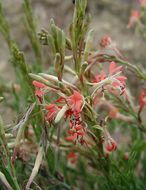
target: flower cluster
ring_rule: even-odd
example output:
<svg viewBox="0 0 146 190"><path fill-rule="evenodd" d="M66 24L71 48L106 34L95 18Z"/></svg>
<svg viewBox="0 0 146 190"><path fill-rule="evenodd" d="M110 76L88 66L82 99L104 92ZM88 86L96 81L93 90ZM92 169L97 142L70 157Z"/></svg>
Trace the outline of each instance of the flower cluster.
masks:
<svg viewBox="0 0 146 190"><path fill-rule="evenodd" d="M121 67L123 66L116 66L118 65L114 62L111 62L109 66L109 72L107 76L106 75L103 69L102 71L101 71L99 75L96 76L93 82L96 83L98 83L104 81L106 79L108 79L108 83L107 81L103 86L105 88L111 91L117 89L119 90L121 95L125 93L125 82L127 78L125 76L121 75L120 75L123 68ZM110 86L112 88L109 88L109 84Z"/></svg>
<svg viewBox="0 0 146 190"><path fill-rule="evenodd" d="M81 113L84 100L82 95L77 91L73 91L73 93L71 96L59 97L56 101L55 103L48 104L44 107L47 113L46 118L46 122L47 120L50 124L51 123L54 121L59 120L64 116L64 118L65 120L69 118L69 128L68 132L69 136L65 137L67 141L71 141L75 143L78 142L82 144L84 143L84 139L83 138L85 134L85 130L81 117ZM43 100L42 98L45 94L44 89L46 86L40 82L34 81L32 83L36 88L35 94L38 99L39 99L40 103L44 103L41 101Z"/></svg>
<svg viewBox="0 0 146 190"><path fill-rule="evenodd" d="M67 142L68 141L72 141L76 143L77 141L81 144L85 144L83 143L85 142L83 136L84 138L85 132L85 128L82 123L81 118L79 113L78 116L76 114L73 119L72 117L70 120L70 127L68 131L69 136L66 137Z"/></svg>
<svg viewBox="0 0 146 190"><path fill-rule="evenodd" d="M54 124L58 123L62 120L67 123L65 142L72 142L73 144L88 145L93 145L99 146L99 141L95 141L100 139L102 134L104 136L104 140L102 144L103 149L107 154L117 149L117 144L110 134L107 127L105 127L101 124L103 120L107 126L106 119L107 117L109 122L115 119L131 122L131 117L123 114L119 105L122 101L126 104L127 102L131 106L129 99L128 91L126 89L126 78L123 73L123 66L117 65L122 62L123 57L109 36L104 36L100 42L100 51L92 52L90 48L91 42L92 31L87 35L87 39L77 38L82 40L76 41L76 39L71 39L73 44L69 41L67 41L68 45L64 44L66 43L65 34L55 25L54 20L51 24L51 34L52 39L57 40L53 47L55 48L54 61L55 75L52 75L41 73L37 75L32 75L33 80L33 84L35 87L35 94L39 102L45 111L45 119L47 124ZM133 11L128 26L130 27L139 20L141 14L137 11ZM63 79L65 70L71 74L72 82L69 82ZM56 99L48 102L46 94L51 92L55 93ZM140 107L143 108L145 104L145 92L142 92L140 99ZM97 76L92 69L96 64L102 68ZM101 130L98 134L94 133L93 127L98 125L100 125ZM66 45L68 49L73 54L65 55ZM68 67L65 63L67 61L71 61L72 66ZM107 72L104 68L104 63L109 64ZM115 105L111 99L118 99ZM103 117L99 110L104 110ZM127 111L128 108L123 106L122 109ZM72 153L69 157L75 157ZM79 32L81 27L77 26L79 30ZM59 42L63 42L62 46ZM75 30L75 25L72 26ZM77 35L72 35L73 37Z"/></svg>
<svg viewBox="0 0 146 190"><path fill-rule="evenodd" d="M54 89L50 90L52 91L59 95L59 98L49 104L45 102L45 95L50 92L48 87L42 83L37 81L33 81L32 83L35 87L35 94L39 102L43 106L45 110L46 116L45 118L48 123L58 123L64 117L64 121L68 121L68 126L67 132L66 141L72 142L74 144L78 143L82 145L87 144L88 144L88 141L86 141L88 135L87 134L87 128L88 126L86 122L82 120L82 115L84 115L83 110L84 105L85 107L85 99L83 95L78 91L73 89L69 90L69 94ZM125 87L125 82L127 78L121 74L123 70L123 66L118 66L116 62L112 61L109 65L108 74L106 74L104 70L101 70L100 74L96 76L95 77L92 84L95 86L99 87L102 91L106 90L109 92L114 94L116 90L120 91L120 94L126 94ZM105 130L104 131L104 138L103 147L105 151L109 153L115 150L116 150L117 145L110 135L107 129ZM103 102L99 97L98 104L93 104L99 107L101 103L106 105L106 106L109 111L109 118L121 118L125 119L125 118L121 116L117 108L113 105L107 101ZM92 97L94 102L96 98L97 95L98 98L98 92L96 92L96 95ZM94 109L94 107L90 109Z"/></svg>

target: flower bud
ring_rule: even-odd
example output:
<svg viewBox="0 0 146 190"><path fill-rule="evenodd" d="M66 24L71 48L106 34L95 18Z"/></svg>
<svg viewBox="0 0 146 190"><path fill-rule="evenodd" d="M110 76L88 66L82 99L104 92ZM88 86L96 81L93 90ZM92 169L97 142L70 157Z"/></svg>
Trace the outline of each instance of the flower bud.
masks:
<svg viewBox="0 0 146 190"><path fill-rule="evenodd" d="M104 48L105 48L111 45L112 41L111 37L107 36L106 36L102 37L102 38L100 42L100 46Z"/></svg>

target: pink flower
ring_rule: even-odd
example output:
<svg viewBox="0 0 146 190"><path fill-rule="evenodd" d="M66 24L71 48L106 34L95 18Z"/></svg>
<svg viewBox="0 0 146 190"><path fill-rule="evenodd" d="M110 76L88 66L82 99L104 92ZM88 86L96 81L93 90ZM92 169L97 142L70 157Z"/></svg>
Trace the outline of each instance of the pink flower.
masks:
<svg viewBox="0 0 146 190"><path fill-rule="evenodd" d="M46 120L50 122L52 122L52 121L56 116L58 111L58 107L54 104L49 104L51 105L46 105L45 108L48 112L47 115Z"/></svg>
<svg viewBox="0 0 146 190"><path fill-rule="evenodd" d="M117 66L117 64L113 61L112 61L109 66L109 77L113 77L109 80L111 81L110 83L110 87L109 89L109 85L107 86L107 90L112 91L112 89L110 89L112 86L112 88L120 90L120 93L121 95L125 93L125 82L127 78L125 76L119 75L123 68L122 66ZM96 76L93 82L96 82L97 83L105 79L106 78L107 78L104 71L102 70L100 74ZM117 76L113 76L116 74L117 74ZM106 88L104 85L103 86Z"/></svg>
<svg viewBox="0 0 146 190"><path fill-rule="evenodd" d="M81 119L80 117L76 118L75 116L74 120L70 120L70 126L69 124L70 129L68 131L69 136L66 137L66 140L69 141L73 142L74 143L79 142L80 144L84 144L85 140L84 142L84 137L86 133L85 134L85 130L82 124Z"/></svg>
<svg viewBox="0 0 146 190"><path fill-rule="evenodd" d="M35 92L35 96L40 97L42 97L44 95L44 91L40 90L36 90Z"/></svg>
<svg viewBox="0 0 146 190"><path fill-rule="evenodd" d="M77 131L79 131L84 127L82 125L78 125L78 123L75 127L76 132Z"/></svg>
<svg viewBox="0 0 146 190"><path fill-rule="evenodd" d="M109 46L112 42L112 41L111 37L107 36L106 36L102 37L102 38L100 42L100 46L105 48L105 47Z"/></svg>
<svg viewBox="0 0 146 190"><path fill-rule="evenodd" d="M110 64L109 69L109 74L112 75L116 73L121 71L122 70L122 66L117 66L117 65L113 60Z"/></svg>
<svg viewBox="0 0 146 190"><path fill-rule="evenodd" d="M83 98L81 94L79 92L75 91L73 92L73 96L72 94L69 98L68 96L67 102L71 110L74 112L80 113L81 112L81 108L83 104Z"/></svg>
<svg viewBox="0 0 146 190"><path fill-rule="evenodd" d="M40 88L45 88L46 86L42 83L34 80L32 83L35 87Z"/></svg>
<svg viewBox="0 0 146 190"><path fill-rule="evenodd" d="M32 83L35 87L36 88L35 93L35 97L36 95L41 103L42 101L42 97L44 94L44 88L47 86L45 85L44 84L34 80Z"/></svg>
<svg viewBox="0 0 146 190"><path fill-rule="evenodd" d="M121 93L120 93L121 95L125 93L125 82L127 78L124 76L119 75L114 77L113 78L111 84L115 89L119 89ZM116 66L118 65L114 62L111 62L109 68L109 75L111 76L121 71L122 71L123 67L121 66Z"/></svg>
<svg viewBox="0 0 146 190"><path fill-rule="evenodd" d="M106 77L105 72L102 70L99 75L97 75L93 81L93 82L97 83L105 79Z"/></svg>
<svg viewBox="0 0 146 190"><path fill-rule="evenodd" d="M146 90L143 89L140 94L139 100L139 104L141 109L146 105Z"/></svg>
<svg viewBox="0 0 146 190"><path fill-rule="evenodd" d="M142 6L146 6L146 0L139 0L140 5Z"/></svg>
<svg viewBox="0 0 146 190"><path fill-rule="evenodd" d="M129 22L127 27L130 28L134 25L134 23L138 22L140 17L140 12L137 10L132 10L131 15L129 19Z"/></svg>

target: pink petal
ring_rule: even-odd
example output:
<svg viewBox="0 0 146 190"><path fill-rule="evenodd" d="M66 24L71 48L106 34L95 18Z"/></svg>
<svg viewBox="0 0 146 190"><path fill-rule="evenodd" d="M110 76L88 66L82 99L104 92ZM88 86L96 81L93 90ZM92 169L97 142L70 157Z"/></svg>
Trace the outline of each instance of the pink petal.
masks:
<svg viewBox="0 0 146 190"><path fill-rule="evenodd" d="M85 134L86 133L82 131L78 131L77 134L80 136L84 136Z"/></svg>
<svg viewBox="0 0 146 190"><path fill-rule="evenodd" d="M127 78L128 77L123 76L119 76L117 77L116 78L116 79L123 83L123 81L124 83Z"/></svg>
<svg viewBox="0 0 146 190"><path fill-rule="evenodd" d="M42 88L44 88L46 86L42 83L34 80L32 83L35 87Z"/></svg>
<svg viewBox="0 0 146 190"><path fill-rule="evenodd" d="M50 122L52 121L57 114L58 110L58 108L55 104L52 104L45 106L45 109L49 111L48 112L46 119Z"/></svg>
<svg viewBox="0 0 146 190"><path fill-rule="evenodd" d="M114 82L113 81L112 86L116 88L120 86L121 85L120 82Z"/></svg>
<svg viewBox="0 0 146 190"><path fill-rule="evenodd" d="M80 112L81 111L81 107L83 103L83 98L79 92L75 91L74 90L73 95L70 96L67 101L73 112Z"/></svg>
<svg viewBox="0 0 146 190"><path fill-rule="evenodd" d="M96 76L94 81L93 82L97 83L105 79L106 77L105 72L102 70L99 75Z"/></svg>
<svg viewBox="0 0 146 190"><path fill-rule="evenodd" d="M118 66L118 68L115 62L111 62L109 68L109 74L113 74L122 70L122 66Z"/></svg>
<svg viewBox="0 0 146 190"><path fill-rule="evenodd" d="M75 127L76 131L78 131L82 129L84 127L81 125L76 125Z"/></svg>
<svg viewBox="0 0 146 190"><path fill-rule="evenodd" d="M40 90L36 90L35 93L36 96L41 97L44 95L44 92Z"/></svg>

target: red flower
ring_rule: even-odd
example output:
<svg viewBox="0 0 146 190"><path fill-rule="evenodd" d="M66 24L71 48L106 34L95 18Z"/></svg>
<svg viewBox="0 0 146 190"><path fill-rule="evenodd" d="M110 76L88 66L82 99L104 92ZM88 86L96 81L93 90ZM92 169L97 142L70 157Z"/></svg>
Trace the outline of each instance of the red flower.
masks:
<svg viewBox="0 0 146 190"><path fill-rule="evenodd" d="M69 126L70 128L68 131L69 136L66 137L67 142L68 141L71 141L75 143L78 142L81 144L83 144L84 141L85 143L84 138L85 134L85 130L82 124L80 116L77 118L75 116L73 120L70 120Z"/></svg>
<svg viewBox="0 0 146 190"><path fill-rule="evenodd" d="M67 142L68 141L72 141L75 142L77 139L77 133L74 132L72 135L66 137Z"/></svg>
<svg viewBox="0 0 146 190"><path fill-rule="evenodd" d="M109 152L111 152L117 149L117 143L112 139L110 139L105 146L105 149Z"/></svg>
<svg viewBox="0 0 146 190"><path fill-rule="evenodd" d="M59 97L56 101L56 103L60 103L64 104L65 102L65 98L61 97Z"/></svg>
<svg viewBox="0 0 146 190"><path fill-rule="evenodd" d="M146 105L146 90L143 89L140 94L139 100L139 104L141 109Z"/></svg>
<svg viewBox="0 0 146 190"><path fill-rule="evenodd" d="M67 159L73 164L75 164L77 161L77 154L73 152L72 152L68 154Z"/></svg>
<svg viewBox="0 0 146 190"><path fill-rule="evenodd" d="M128 78L124 76L117 76L116 79L118 80L123 84L124 84L126 79Z"/></svg>
<svg viewBox="0 0 146 190"><path fill-rule="evenodd" d="M78 125L78 123L75 127L75 130L78 131L82 129L84 127L82 125Z"/></svg>
<svg viewBox="0 0 146 190"><path fill-rule="evenodd" d="M114 62L111 62L109 66L109 77L111 77L110 82L111 80L110 85L110 86L114 88L115 89L121 90L120 91L120 93L121 95L125 93L125 82L127 78L124 76L119 75L115 76L113 76L117 73L121 74L118 72L122 71L122 68L124 67L120 66L116 66L118 65ZM100 74L96 76L94 81L92 82L97 82L97 83L105 79L106 77L105 72L102 70ZM112 92L112 89L108 88L109 86L108 84L107 90L111 90Z"/></svg>
<svg viewBox="0 0 146 190"><path fill-rule="evenodd" d="M121 71L122 70L122 66L117 66L117 65L113 60L110 64L109 69L109 74L112 75L116 73Z"/></svg>
<svg viewBox="0 0 146 190"><path fill-rule="evenodd" d="M100 46L105 48L105 47L109 46L112 42L112 41L111 37L107 36L106 36L102 37L102 38L100 42Z"/></svg>
<svg viewBox="0 0 146 190"><path fill-rule="evenodd" d="M35 92L35 96L37 96L37 97L42 104L42 97L44 94L44 88L47 86L45 85L44 84L34 80L32 83L36 88Z"/></svg>
<svg viewBox="0 0 146 190"><path fill-rule="evenodd" d="M37 97L42 97L44 95L44 91L38 90L37 91L36 89L35 94Z"/></svg>
<svg viewBox="0 0 146 190"><path fill-rule="evenodd" d="M132 10L131 15L129 19L129 22L127 27L130 28L134 25L134 23L138 22L138 21L140 17L140 12L137 10Z"/></svg>
<svg viewBox="0 0 146 190"><path fill-rule="evenodd" d="M34 80L32 83L35 87L40 88L45 88L46 86L42 83Z"/></svg>
<svg viewBox="0 0 146 190"><path fill-rule="evenodd" d="M103 129L104 129L103 136L103 142L102 140L103 146L105 153L108 153L106 154L113 152L111 151L115 151L117 148L117 144L115 140L111 137L107 129L107 126L104 126Z"/></svg>
<svg viewBox="0 0 146 190"><path fill-rule="evenodd" d="M54 104L50 104L50 105L45 106L45 108L48 112L46 119L47 121L52 122L52 121L55 117L56 116L58 111L58 107Z"/></svg>
<svg viewBox="0 0 146 190"><path fill-rule="evenodd" d="M121 95L125 93L125 82L127 78L124 76L115 76L112 80L111 85L115 88L120 90L120 93ZM122 71L123 66L122 68L122 66L117 66L115 62L111 62L109 68L109 74L112 75L113 75L121 71Z"/></svg>
<svg viewBox="0 0 146 190"><path fill-rule="evenodd" d="M74 115L75 115L71 109L68 109L65 113L65 119L66 119Z"/></svg>
<svg viewBox="0 0 146 190"><path fill-rule="evenodd" d="M81 94L79 92L75 91L74 90L73 95L70 96L67 100L67 102L72 111L75 112L80 113L81 111L81 107L83 104L83 98Z"/></svg>
<svg viewBox="0 0 146 190"><path fill-rule="evenodd" d="M105 72L102 70L99 75L96 76L93 82L97 83L105 79L106 77Z"/></svg>
<svg viewBox="0 0 146 190"><path fill-rule="evenodd" d="M127 152L125 152L124 156L124 160L129 160L129 153Z"/></svg>

